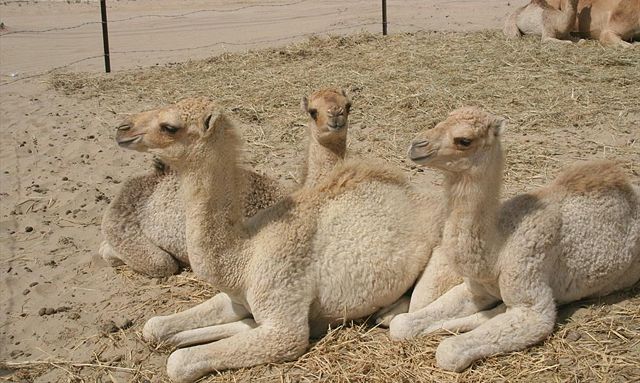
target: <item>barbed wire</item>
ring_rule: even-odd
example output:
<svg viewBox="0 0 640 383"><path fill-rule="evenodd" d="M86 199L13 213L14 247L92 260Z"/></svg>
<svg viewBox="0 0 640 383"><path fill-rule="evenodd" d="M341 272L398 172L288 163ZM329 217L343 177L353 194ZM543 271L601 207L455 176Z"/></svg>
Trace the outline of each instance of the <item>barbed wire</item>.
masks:
<svg viewBox="0 0 640 383"><path fill-rule="evenodd" d="M210 48L221 45L236 46L246 46L258 44L273 43L279 42L317 35L325 35L334 32L349 29L365 27L375 25L379 25L379 22L369 22L348 25L328 29L318 32L308 32L276 38L256 40L245 42L240 42L220 41L209 44L191 47L164 49L133 50L121 51L112 51L109 55L122 55L140 53L155 53L178 52L194 50L201 50ZM0 87L4 86L32 78L47 75L59 70L69 67L78 63L94 59L103 58L103 55L93 55L95 56L86 57L51 69L46 71L33 74L13 80L0 83Z"/></svg>
<svg viewBox="0 0 640 383"><path fill-rule="evenodd" d="M204 9L196 10L179 14L169 14L165 15L159 14L153 14L133 16L120 19L107 20L109 24L144 18L177 18L200 13L229 13L247 9L260 7L265 8L282 7L295 5L311 1L312 0L299 0L294 2L273 4L257 4L225 9ZM25 30L11 31L0 33L0 38L5 36L19 34L45 33L55 31L62 31L80 28L89 25L103 24L101 21L90 21L71 26L61 27L56 27L38 30Z"/></svg>

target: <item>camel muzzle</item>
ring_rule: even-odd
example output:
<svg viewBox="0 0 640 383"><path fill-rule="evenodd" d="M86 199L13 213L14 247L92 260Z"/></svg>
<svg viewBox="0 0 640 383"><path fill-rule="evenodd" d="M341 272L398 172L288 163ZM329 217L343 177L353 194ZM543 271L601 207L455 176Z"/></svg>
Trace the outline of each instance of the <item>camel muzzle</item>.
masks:
<svg viewBox="0 0 640 383"><path fill-rule="evenodd" d="M428 149L430 142L427 140L416 140L410 145L408 152L408 157L414 162L419 164L424 163L428 159L433 156L433 154L437 151Z"/></svg>
<svg viewBox="0 0 640 383"><path fill-rule="evenodd" d="M116 138L116 142L117 142L119 146L124 147L131 146L129 145L136 144L142 140L142 135L139 135L132 138L124 139L122 139Z"/></svg>

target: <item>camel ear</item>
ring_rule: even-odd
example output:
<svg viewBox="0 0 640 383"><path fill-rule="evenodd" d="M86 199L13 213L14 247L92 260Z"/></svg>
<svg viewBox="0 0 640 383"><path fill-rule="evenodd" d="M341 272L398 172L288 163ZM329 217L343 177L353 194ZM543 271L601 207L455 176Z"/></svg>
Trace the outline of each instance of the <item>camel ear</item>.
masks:
<svg viewBox="0 0 640 383"><path fill-rule="evenodd" d="M303 96L301 100L301 104L300 105L303 112L308 112L308 98L305 96Z"/></svg>
<svg viewBox="0 0 640 383"><path fill-rule="evenodd" d="M491 124L491 129L494 135L494 136L498 137L502 135L506 129L507 121L505 118L501 117L495 117L494 121Z"/></svg>
<svg viewBox="0 0 640 383"><path fill-rule="evenodd" d="M340 88L340 91L343 96L347 98L349 98L349 97L345 89L344 88Z"/></svg>
<svg viewBox="0 0 640 383"><path fill-rule="evenodd" d="M222 131L231 126L231 123L224 113L218 113L216 114L210 114L205 117L204 122L204 129L205 135L213 132Z"/></svg>

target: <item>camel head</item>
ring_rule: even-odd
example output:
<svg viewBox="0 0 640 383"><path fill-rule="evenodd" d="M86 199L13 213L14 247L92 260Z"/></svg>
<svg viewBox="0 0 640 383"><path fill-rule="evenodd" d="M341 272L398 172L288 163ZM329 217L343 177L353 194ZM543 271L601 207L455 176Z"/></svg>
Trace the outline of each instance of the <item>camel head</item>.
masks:
<svg viewBox="0 0 640 383"><path fill-rule="evenodd" d="M345 90L337 88L326 88L313 93L308 97L303 97L301 103L301 107L304 112L309 114L310 120L310 135L322 145L327 146L340 141L344 142L346 138L348 126L348 117L351 106L351 101Z"/></svg>
<svg viewBox="0 0 640 383"><path fill-rule="evenodd" d="M131 115L117 127L116 140L119 145L125 148L145 152L151 152L170 165L175 166L186 161L195 160L202 160L209 150L208 148L214 143L221 141L222 133L231 129L232 124L218 109L213 101L207 98L189 98L172 105Z"/></svg>
<svg viewBox="0 0 640 383"><path fill-rule="evenodd" d="M505 119L483 111L475 107L463 107L450 113L448 117L433 128L424 131L418 134L411 143L408 154L410 159L417 164L424 166L455 173L471 170L480 167L493 157L491 153L502 155L499 138L506 123Z"/></svg>

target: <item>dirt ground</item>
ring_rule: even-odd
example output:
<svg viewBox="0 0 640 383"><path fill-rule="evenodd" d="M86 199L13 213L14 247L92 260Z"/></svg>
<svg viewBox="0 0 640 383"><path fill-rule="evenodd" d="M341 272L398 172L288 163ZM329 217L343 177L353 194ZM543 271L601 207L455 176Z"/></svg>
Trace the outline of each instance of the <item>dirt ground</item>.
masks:
<svg viewBox="0 0 640 383"><path fill-rule="evenodd" d="M130 69L110 75L99 75L101 59L85 61L72 68L91 72L44 75L0 86L0 305L0 379L16 382L165 382L164 364L170 350L153 348L141 339L141 327L150 316L183 310L209 297L214 291L188 271L162 280L137 275L125 267L111 269L97 255L101 214L127 177L149 171L149 157L120 149L113 142L113 129L124 114L194 95L209 95L221 101L242 127L247 163L294 188L296 183L306 120L298 108L300 97L323 85L343 85L354 99L348 154L355 157L382 158L405 170L418 187L438 187L440 178L412 166L405 158L405 147L415 132L431 126L457 106L469 103L508 117L505 197L543 185L564 166L580 159L609 158L619 162L635 184L640 184L640 50L607 51L594 42L581 46L543 46L534 38L508 44L497 32L474 32L499 27L503 15L514 6L502 1L488 1L485 20L476 10L478 2L426 2L415 9L439 10L433 21L407 12L406 25L419 22L422 30L446 30L457 24L470 33L424 32L383 37L369 34L308 40L295 44L242 52L212 56L220 51L159 52L121 56L114 67ZM474 382L497 381L594 381L619 382L640 381L640 297L636 288L602 299L579 302L561 309L557 329L549 340L530 349L481 361L462 374L445 373L436 367L433 354L444 333L409 342L390 342L385 331L362 323L347 324L314 343L310 351L296 362L232 371L209 377L205 381L403 381ZM3 83L20 78L9 76L19 67L28 76L72 61L70 42L62 38L45 49L46 41L35 35L16 44L0 36L0 71ZM96 2L73 4L62 2L15 3L0 4L1 20L12 30L76 24L96 11ZM207 8L252 6L257 2L188 1L184 2L110 1L113 19L152 13L172 14ZM191 19L187 20L204 28L170 33L175 44L188 46L210 27ZM371 9L342 24L376 19L378 9L362 1L325 3ZM263 8L246 8L233 14L237 23L266 16ZM290 5L292 16L308 15L305 6L329 13L330 7L312 2ZM262 38L259 28L239 37L231 24L219 35L246 41ZM303 31L324 31L328 25L295 18ZM286 16L278 28L263 27L273 39L288 35ZM76 42L78 57L91 55L80 37ZM162 20L169 30L180 27L178 20ZM143 24L131 27L125 34L151 27ZM33 59L40 48L47 60Z"/></svg>

